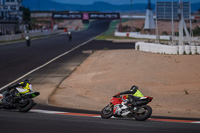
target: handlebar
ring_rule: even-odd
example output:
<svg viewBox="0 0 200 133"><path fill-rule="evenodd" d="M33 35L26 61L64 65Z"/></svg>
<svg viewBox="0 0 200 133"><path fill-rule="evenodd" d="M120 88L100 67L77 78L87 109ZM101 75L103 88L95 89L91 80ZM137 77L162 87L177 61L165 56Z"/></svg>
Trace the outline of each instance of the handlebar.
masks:
<svg viewBox="0 0 200 133"><path fill-rule="evenodd" d="M113 97L117 98L121 98L121 96L119 95L114 95Z"/></svg>

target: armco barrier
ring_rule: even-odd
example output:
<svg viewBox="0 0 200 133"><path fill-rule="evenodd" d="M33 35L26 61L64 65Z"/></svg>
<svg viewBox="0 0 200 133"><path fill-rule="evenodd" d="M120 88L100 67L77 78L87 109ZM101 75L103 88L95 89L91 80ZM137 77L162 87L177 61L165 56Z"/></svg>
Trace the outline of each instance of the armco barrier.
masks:
<svg viewBox="0 0 200 133"><path fill-rule="evenodd" d="M136 42L135 46L136 50L148 52L163 54L200 54L200 46L191 46L185 45L187 46L177 46L165 45L153 43L137 42Z"/></svg>
<svg viewBox="0 0 200 133"><path fill-rule="evenodd" d="M33 37L42 36L54 34L61 32L62 31L54 30L53 31L49 31L37 32L32 32L21 34L12 35L8 35L0 36L0 41L6 41L17 40L25 38L26 36Z"/></svg>

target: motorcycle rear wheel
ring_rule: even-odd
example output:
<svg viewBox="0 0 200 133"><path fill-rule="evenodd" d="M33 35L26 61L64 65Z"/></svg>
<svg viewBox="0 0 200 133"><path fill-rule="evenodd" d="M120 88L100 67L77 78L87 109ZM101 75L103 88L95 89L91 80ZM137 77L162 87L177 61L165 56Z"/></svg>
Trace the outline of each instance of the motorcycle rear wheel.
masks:
<svg viewBox="0 0 200 133"><path fill-rule="evenodd" d="M28 112L34 105L34 101L30 98L26 98L28 99L24 99L24 104L22 104L18 107L18 111L21 112Z"/></svg>
<svg viewBox="0 0 200 133"><path fill-rule="evenodd" d="M134 113L135 120L136 119L138 121L144 121L150 117L152 113L152 108L151 107L147 105L142 105L144 106L139 107L139 112L141 108L142 109L143 109L145 110L141 113L136 113L138 112Z"/></svg>
<svg viewBox="0 0 200 133"><path fill-rule="evenodd" d="M100 114L103 119L108 119L113 116L113 104L110 108L110 105L107 105L107 106L103 108Z"/></svg>

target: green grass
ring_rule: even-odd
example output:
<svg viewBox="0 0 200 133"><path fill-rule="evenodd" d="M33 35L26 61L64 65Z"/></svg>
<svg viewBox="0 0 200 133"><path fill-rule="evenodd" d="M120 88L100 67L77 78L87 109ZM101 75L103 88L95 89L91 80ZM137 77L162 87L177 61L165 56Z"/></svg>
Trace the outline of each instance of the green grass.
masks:
<svg viewBox="0 0 200 133"><path fill-rule="evenodd" d="M96 40L101 40L114 39L131 39L129 37L125 37L111 36L102 35L97 37L96 36Z"/></svg>
<svg viewBox="0 0 200 133"><path fill-rule="evenodd" d="M87 23L85 23L83 29L81 30L85 30L90 26L91 22Z"/></svg>
<svg viewBox="0 0 200 133"><path fill-rule="evenodd" d="M118 25L120 21L119 20L115 20L111 22L108 30L101 35L96 38L98 40L113 39L127 39L127 37L116 37L114 36L114 32L115 32L117 28L117 23ZM124 22L128 21L128 19L124 19L120 22Z"/></svg>
<svg viewBox="0 0 200 133"><path fill-rule="evenodd" d="M151 39L141 38L126 37L120 37L114 36L114 32L116 31L117 27L117 26L120 22L120 20L115 20L111 22L108 30L99 36L98 36L94 39L98 40L102 40L113 39L129 39L142 40L146 40L147 41ZM122 23L130 20L128 19L122 19L121 21ZM158 41L169 41L167 40L161 40L161 39Z"/></svg>
<svg viewBox="0 0 200 133"><path fill-rule="evenodd" d="M89 23L84 23L83 29L81 30L86 30L94 20L90 20Z"/></svg>
<svg viewBox="0 0 200 133"><path fill-rule="evenodd" d="M25 39L16 39L18 40L5 41L0 41L0 44L9 43L11 43L14 42L12 43L16 42L24 40Z"/></svg>

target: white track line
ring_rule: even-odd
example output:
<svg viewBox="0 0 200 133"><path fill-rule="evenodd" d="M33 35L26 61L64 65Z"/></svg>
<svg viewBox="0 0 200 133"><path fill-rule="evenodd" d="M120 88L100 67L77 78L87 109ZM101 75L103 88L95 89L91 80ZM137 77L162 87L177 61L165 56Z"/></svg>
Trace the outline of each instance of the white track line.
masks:
<svg viewBox="0 0 200 133"><path fill-rule="evenodd" d="M88 43L94 39L95 37L96 39L96 36L91 39L79 45L68 51L67 51L64 53L56 57L42 65L34 69L22 76L10 83L0 88L0 90L1 90L13 84L19 80L23 78L36 71L47 65L60 58L63 56L64 56L71 52L84 45Z"/></svg>
<svg viewBox="0 0 200 133"><path fill-rule="evenodd" d="M200 124L200 121L195 121L197 122L190 122L193 123Z"/></svg>
<svg viewBox="0 0 200 133"><path fill-rule="evenodd" d="M56 111L42 110L37 109L34 109L30 110L30 112L39 113L52 114L56 114L67 113L69 112L64 112Z"/></svg>
<svg viewBox="0 0 200 133"><path fill-rule="evenodd" d="M65 115L80 116L84 116L91 117L102 118L100 117L102 116L93 114L79 113L65 112L55 111L45 110L35 109L31 109L30 112L37 113L53 114L58 115ZM150 120L154 119L154 121L169 122L185 123L198 124L200 124L200 121L195 121L195 120L192 122L187 121L189 122L182 122L178 120L179 121L170 121L170 118L169 121L167 121L164 119L163 118L164 121L162 121L162 119L159 119L157 120L153 118L149 118L148 120ZM117 118L113 116L110 118L115 119L120 119L122 118ZM127 118L125 117L122 119L129 119L131 118Z"/></svg>

